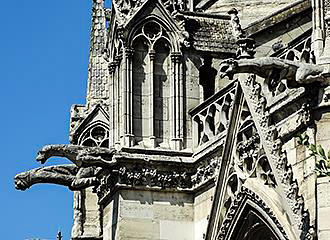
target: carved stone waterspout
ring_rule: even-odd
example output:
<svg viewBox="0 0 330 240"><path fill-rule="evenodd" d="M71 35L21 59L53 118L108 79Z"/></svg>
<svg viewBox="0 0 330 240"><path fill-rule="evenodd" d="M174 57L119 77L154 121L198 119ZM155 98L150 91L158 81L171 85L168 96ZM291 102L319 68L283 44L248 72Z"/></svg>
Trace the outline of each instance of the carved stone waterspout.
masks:
<svg viewBox="0 0 330 240"><path fill-rule="evenodd" d="M69 187L72 190L77 190L85 188L92 186L96 186L98 184L98 180L96 177L96 173L98 169L97 167L79 168L73 164L69 164L65 165L61 165L45 167L37 168L15 175L15 188L18 190L25 190L29 188L33 185L41 183L49 183L61 185Z"/></svg>
<svg viewBox="0 0 330 240"><path fill-rule="evenodd" d="M99 147L90 147L67 144L69 145L61 144L58 145L47 145L42 148L38 153L36 160L43 164L50 158L55 156L60 157L64 157L66 158L79 167L83 167L96 166L102 167L106 166L108 167L114 164L116 162L112 158L116 151L115 149L111 149Z"/></svg>
<svg viewBox="0 0 330 240"><path fill-rule="evenodd" d="M19 190L25 190L35 184L42 183L50 183L57 184L69 187L72 190L77 190L98 185L99 182L96 176L97 172L103 167L112 167L117 162L113 158L114 153L117 152L113 149L111 149L96 147L89 147L73 145L45 145L38 153L36 160L43 164L50 158L55 156L60 157L64 157L71 161L73 164L51 166L38 168L25 172L19 174L15 176L15 187Z"/></svg>
<svg viewBox="0 0 330 240"><path fill-rule="evenodd" d="M305 85L314 82L318 82L322 85L330 85L330 80L327 76L329 74L324 67L320 65L297 62L278 58L274 57L259 57L261 58L249 59L242 59L238 60L230 59L224 60L220 65L220 71L221 77L228 76L231 80L234 74L241 73L248 73L255 74L261 77L266 79L266 83L273 85L277 84L280 80L286 79L287 81L288 87L297 87Z"/></svg>

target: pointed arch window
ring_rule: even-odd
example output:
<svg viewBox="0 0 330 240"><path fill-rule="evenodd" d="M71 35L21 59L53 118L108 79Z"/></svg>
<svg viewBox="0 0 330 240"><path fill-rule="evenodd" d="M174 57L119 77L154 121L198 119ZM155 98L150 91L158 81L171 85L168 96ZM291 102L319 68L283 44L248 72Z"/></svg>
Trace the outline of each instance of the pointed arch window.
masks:
<svg viewBox="0 0 330 240"><path fill-rule="evenodd" d="M163 26L155 21L148 21L143 24L135 33L132 43L133 52L132 63L132 81L133 133L135 140L135 144L140 144L149 147L156 147L169 148L170 132L170 92L171 60L170 55L172 47L168 36Z"/></svg>

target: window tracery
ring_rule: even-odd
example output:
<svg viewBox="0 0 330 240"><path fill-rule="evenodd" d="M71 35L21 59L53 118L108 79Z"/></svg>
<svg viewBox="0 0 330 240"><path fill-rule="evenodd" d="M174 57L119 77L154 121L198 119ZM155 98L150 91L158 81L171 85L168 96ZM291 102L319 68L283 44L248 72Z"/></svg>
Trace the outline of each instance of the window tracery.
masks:
<svg viewBox="0 0 330 240"><path fill-rule="evenodd" d="M230 207L247 179L254 178L263 183L263 184L272 188L276 188L277 184L273 173L263 147L261 143L259 135L246 102L244 101L240 116L238 131L235 140L232 161L226 183L226 188L224 196L224 201L222 211L223 217L227 214Z"/></svg>
<svg viewBox="0 0 330 240"><path fill-rule="evenodd" d="M93 147L103 147L108 148L109 146L109 130L103 126L98 124L87 129L82 135L79 140L79 145Z"/></svg>
<svg viewBox="0 0 330 240"><path fill-rule="evenodd" d="M133 107L133 132L135 140L135 144L142 144L149 147L160 147L169 148L168 142L170 135L169 111L171 86L170 82L171 70L171 60L170 55L172 48L171 43L164 27L155 20L144 22L140 28L136 30L132 41L133 57L132 65ZM143 141L148 139L148 141Z"/></svg>
<svg viewBox="0 0 330 240"><path fill-rule="evenodd" d="M162 38L166 39L169 44L170 42L169 37L166 31L162 25L157 22L153 20L145 22L139 29L138 28L134 34L134 37L132 41L133 45L136 40L137 39L142 36L143 37L147 40L148 44L150 47L150 49L154 49L154 44L161 38Z"/></svg>

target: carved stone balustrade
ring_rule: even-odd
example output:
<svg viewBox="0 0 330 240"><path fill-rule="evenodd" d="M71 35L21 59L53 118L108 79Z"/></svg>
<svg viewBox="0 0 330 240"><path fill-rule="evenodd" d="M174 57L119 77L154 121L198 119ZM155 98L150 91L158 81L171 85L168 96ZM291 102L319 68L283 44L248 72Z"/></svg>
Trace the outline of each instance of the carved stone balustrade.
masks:
<svg viewBox="0 0 330 240"><path fill-rule="evenodd" d="M234 99L237 87L236 81L231 83L198 106L191 110L190 110L189 114L191 115L193 127L193 149L195 153L205 150L208 145L212 145L221 140L225 136L228 129L229 122L233 106Z"/></svg>

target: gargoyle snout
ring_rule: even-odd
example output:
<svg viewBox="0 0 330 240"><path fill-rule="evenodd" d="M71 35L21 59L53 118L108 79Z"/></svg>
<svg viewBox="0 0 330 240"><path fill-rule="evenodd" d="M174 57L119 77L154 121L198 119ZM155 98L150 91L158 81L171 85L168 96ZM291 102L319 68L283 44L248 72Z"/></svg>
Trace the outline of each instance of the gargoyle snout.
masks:
<svg viewBox="0 0 330 240"><path fill-rule="evenodd" d="M24 191L25 190L30 187L28 185L22 178L25 177L21 175L23 174L19 174L17 175L16 175L14 179L15 183L15 189Z"/></svg>
<svg viewBox="0 0 330 240"><path fill-rule="evenodd" d="M36 160L42 164L44 164L45 163L47 159L45 155L46 154L41 151L39 151L37 155Z"/></svg>
<svg viewBox="0 0 330 240"><path fill-rule="evenodd" d="M226 63L222 63L220 66L219 73L220 71L220 76L221 78L228 77L230 79L234 78L233 77L232 66Z"/></svg>

